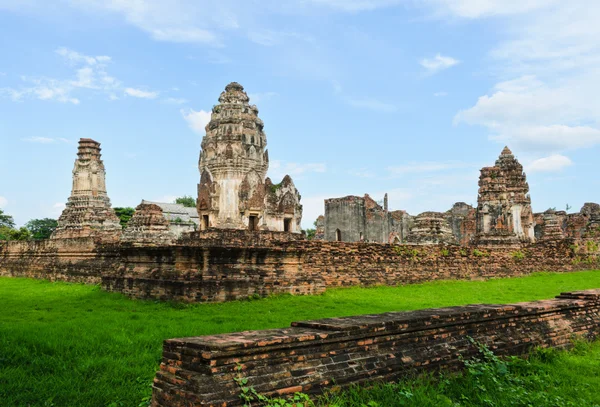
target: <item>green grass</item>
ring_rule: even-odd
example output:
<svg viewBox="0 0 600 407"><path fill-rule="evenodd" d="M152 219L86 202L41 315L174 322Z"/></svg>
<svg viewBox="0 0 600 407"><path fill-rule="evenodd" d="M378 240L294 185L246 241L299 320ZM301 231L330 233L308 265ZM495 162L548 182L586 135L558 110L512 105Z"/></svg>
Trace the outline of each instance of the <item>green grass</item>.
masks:
<svg viewBox="0 0 600 407"><path fill-rule="evenodd" d="M98 287L15 278L0 278L0 406L109 406L137 406L150 392L149 385L158 366L164 339L170 338L289 326L290 321L401 310L408 310L475 303L506 303L551 298L563 291L600 287L600 271L562 274L543 273L521 278L480 281L449 281L397 287L355 288L329 290L324 295L305 297L279 296L261 300L211 304L184 305L131 300L117 294L103 292Z"/></svg>

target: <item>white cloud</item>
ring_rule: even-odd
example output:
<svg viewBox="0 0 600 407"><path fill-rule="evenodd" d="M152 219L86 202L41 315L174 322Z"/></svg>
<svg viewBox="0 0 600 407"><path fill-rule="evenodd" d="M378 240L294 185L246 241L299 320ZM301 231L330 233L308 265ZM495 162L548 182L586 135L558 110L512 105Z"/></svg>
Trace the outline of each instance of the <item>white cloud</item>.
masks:
<svg viewBox="0 0 600 407"><path fill-rule="evenodd" d="M119 0L68 0L71 6L89 14L96 15L100 13L114 14L123 18L126 22L147 33L155 40L160 41L187 43L196 43L220 46L220 42L215 32L218 29L233 29L236 24L235 19L224 5L215 2L205 1L174 0L170 1L140 0L131 1Z"/></svg>
<svg viewBox="0 0 600 407"><path fill-rule="evenodd" d="M210 122L211 117L211 113L203 110L195 111L190 108L188 109L181 109L180 111L183 117L187 122L190 128L197 133L203 135L205 134L205 129L206 125Z"/></svg>
<svg viewBox="0 0 600 407"><path fill-rule="evenodd" d="M55 52L59 55L63 57L72 63L77 65L81 64L94 65L98 63L107 63L111 61L111 58L107 56L98 56L94 57L85 55L65 47L59 47Z"/></svg>
<svg viewBox="0 0 600 407"><path fill-rule="evenodd" d="M579 123L588 123L593 116L593 110L597 108L600 115L600 104L596 107L592 104L583 107L577 89L570 86L551 87L539 80L536 76L528 75L499 83L495 86L492 94L481 96L473 107L461 111L454 117L455 124L464 123L487 127L491 132L490 138L525 151L553 152L594 146L600 143L600 130L590 125L583 125Z"/></svg>
<svg viewBox="0 0 600 407"><path fill-rule="evenodd" d="M84 89L93 90L106 93L112 91L120 86L120 82L106 72L107 65L112 59L107 56L88 56L64 47L56 49L56 54L60 56L71 66L75 68L73 79L63 79L44 77L20 76L25 85L19 88L0 88L0 95L4 95L15 101L21 101L27 98L32 98L47 101L55 101L63 103L80 104L80 99L73 94Z"/></svg>
<svg viewBox="0 0 600 407"><path fill-rule="evenodd" d="M433 74L456 65L460 63L460 61L454 58L442 55L438 53L435 57L431 58L425 58L420 61L420 65L424 67L428 72L428 73Z"/></svg>
<svg viewBox="0 0 600 407"><path fill-rule="evenodd" d="M489 130L491 139L510 144L526 152L557 153L568 149L587 148L600 144L600 100L597 96L600 92L600 44L597 40L600 36L600 3L586 0L571 2L555 0L535 0L491 2L441 0L436 2L458 17L478 18L504 16L498 19L499 29L505 39L490 51L491 61L494 65L490 70L498 74L499 82L490 92L480 97L472 107L460 111L455 118L455 122L483 126Z"/></svg>
<svg viewBox="0 0 600 407"><path fill-rule="evenodd" d="M555 154L548 157L546 157L535 160L526 166L526 172L555 172L560 171L565 168L573 164L570 158L559 154Z"/></svg>
<svg viewBox="0 0 600 407"><path fill-rule="evenodd" d="M33 137L24 138L21 140L29 142L44 144L48 144L53 143L57 140L52 139L54 138L40 137L35 136Z"/></svg>
<svg viewBox="0 0 600 407"><path fill-rule="evenodd" d="M1 196L0 197L0 208L3 208L7 206L8 202L8 201L5 197Z"/></svg>
<svg viewBox="0 0 600 407"><path fill-rule="evenodd" d="M155 99L158 95L160 93L153 91L145 91L140 89L132 88L125 88L124 91L125 94L138 98L151 99Z"/></svg>

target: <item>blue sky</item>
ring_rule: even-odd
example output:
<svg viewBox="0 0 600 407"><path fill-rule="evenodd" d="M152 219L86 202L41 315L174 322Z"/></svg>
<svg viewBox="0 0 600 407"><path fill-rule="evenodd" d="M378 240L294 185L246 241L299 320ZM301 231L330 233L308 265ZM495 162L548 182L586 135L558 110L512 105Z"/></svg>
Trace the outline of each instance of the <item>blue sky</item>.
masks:
<svg viewBox="0 0 600 407"><path fill-rule="evenodd" d="M288 172L301 192L304 206L303 226L308 227L323 210L323 198L369 193L378 200L388 191L391 209L404 209L415 215L426 210L446 211L456 200L476 204L479 167L492 165L506 143L526 167L535 212L551 207L579 209L585 201L600 201L598 167L600 131L600 5L597 1L527 0L223 0L219 1L189 0L0 0L0 207L22 225L31 218L58 217L70 193L71 173L79 137L90 137L102 143L108 190L113 206L135 206L142 200L168 200L184 194L196 196L200 143L208 113L229 81L242 83L265 123L271 166L269 174L276 183Z"/></svg>

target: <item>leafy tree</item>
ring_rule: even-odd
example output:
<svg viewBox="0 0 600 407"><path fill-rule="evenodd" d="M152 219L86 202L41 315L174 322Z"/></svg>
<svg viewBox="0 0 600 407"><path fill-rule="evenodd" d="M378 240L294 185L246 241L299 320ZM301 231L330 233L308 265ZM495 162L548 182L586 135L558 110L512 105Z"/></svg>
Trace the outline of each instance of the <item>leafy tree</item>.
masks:
<svg viewBox="0 0 600 407"><path fill-rule="evenodd" d="M31 238L31 234L27 228L23 227L19 229L15 229L10 227L4 226L0 226L0 240L27 240Z"/></svg>
<svg viewBox="0 0 600 407"><path fill-rule="evenodd" d="M14 228L15 226L14 220L12 216L5 214L4 213L2 209L0 209L0 227L3 227Z"/></svg>
<svg viewBox="0 0 600 407"><path fill-rule="evenodd" d="M33 219L28 222L25 226L29 231L34 239L48 239L58 225L57 220L49 218L42 219Z"/></svg>
<svg viewBox="0 0 600 407"><path fill-rule="evenodd" d="M184 195L184 196L176 198L175 201L176 204L180 204L184 206L185 207L196 207L196 201L192 196Z"/></svg>
<svg viewBox="0 0 600 407"><path fill-rule="evenodd" d="M310 229L306 229L305 231L306 235L306 239L309 240L313 240L315 236L316 232L316 229L312 229L312 228Z"/></svg>
<svg viewBox="0 0 600 407"><path fill-rule="evenodd" d="M130 207L115 207L114 210L117 216L119 217L121 226L125 228L128 222L131 218L133 215L135 211L135 209Z"/></svg>

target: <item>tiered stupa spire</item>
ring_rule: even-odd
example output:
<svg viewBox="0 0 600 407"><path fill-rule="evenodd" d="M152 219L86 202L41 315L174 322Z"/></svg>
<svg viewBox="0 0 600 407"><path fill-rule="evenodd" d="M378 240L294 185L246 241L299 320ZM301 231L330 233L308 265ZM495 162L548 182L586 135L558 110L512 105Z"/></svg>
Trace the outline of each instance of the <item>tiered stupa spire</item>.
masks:
<svg viewBox="0 0 600 407"><path fill-rule="evenodd" d="M202 230L214 227L221 228L260 230L278 230L300 233L301 212L300 197L290 178L286 177L281 184L273 185L266 175L269 163L266 135L263 130L264 124L258 116L257 106L249 104L249 98L240 83L231 82L219 96L219 104L213 107L210 121L206 127L206 133L202 141L199 163L200 177L197 205Z"/></svg>
<svg viewBox="0 0 600 407"><path fill-rule="evenodd" d="M65 208L58 220L58 226L52 237L57 238L80 237L107 234L118 236L122 230L119 220L111 206L106 189L105 176L106 172L101 156L100 143L83 137L79 142L78 152L73 171L73 178L72 191Z"/></svg>
<svg viewBox="0 0 600 407"><path fill-rule="evenodd" d="M502 243L533 242L535 238L533 216L529 188L523 168L509 148L505 146L494 166L482 168L479 183L479 190L477 216L477 238L480 243Z"/></svg>

